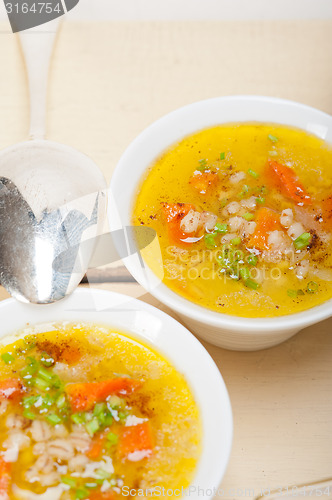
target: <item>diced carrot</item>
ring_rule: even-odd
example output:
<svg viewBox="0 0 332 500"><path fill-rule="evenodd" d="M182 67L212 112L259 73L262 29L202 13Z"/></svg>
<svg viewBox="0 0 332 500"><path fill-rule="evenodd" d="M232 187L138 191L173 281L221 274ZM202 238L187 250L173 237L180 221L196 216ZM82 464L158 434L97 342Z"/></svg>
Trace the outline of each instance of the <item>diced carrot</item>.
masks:
<svg viewBox="0 0 332 500"><path fill-rule="evenodd" d="M0 381L0 400L2 399L17 400L24 392L24 388L23 384L17 379L11 378L4 380Z"/></svg>
<svg viewBox="0 0 332 500"><path fill-rule="evenodd" d="M274 211L268 208L264 207L259 209L255 220L256 224L256 227L254 232L251 236L248 243L248 247L254 247L262 251L269 249L268 240L268 233L272 231L281 229L280 216Z"/></svg>
<svg viewBox="0 0 332 500"><path fill-rule="evenodd" d="M96 460L101 456L103 449L105 446L107 440L106 435L106 433L101 433L101 434L93 438L89 449L86 453L87 457L91 459L92 460Z"/></svg>
<svg viewBox="0 0 332 500"><path fill-rule="evenodd" d="M112 379L105 381L88 383L68 384L65 389L70 401L71 407L74 412L86 411L91 409L96 403L105 401L108 396L116 394L117 395L125 395L134 392L137 388L141 386L141 382L124 377Z"/></svg>
<svg viewBox="0 0 332 500"><path fill-rule="evenodd" d="M208 188L216 185L218 180L218 176L215 172L207 171L202 172L200 171L195 171L195 172L189 181L189 184L194 188L200 193L205 195L208 189Z"/></svg>
<svg viewBox="0 0 332 500"><path fill-rule="evenodd" d="M130 459L130 455L136 452L145 452L141 458L144 458L152 453L153 446L153 442L151 428L149 422L144 422L144 423L133 426L124 427L124 428L120 437L119 446L118 450L121 457ZM133 460L140 460L136 457L133 457Z"/></svg>
<svg viewBox="0 0 332 500"><path fill-rule="evenodd" d="M294 201L300 206L307 205L311 205L312 201L310 196L299 180L295 172L289 167L272 160L268 160L268 180L276 185L276 186L281 192L283 194Z"/></svg>
<svg viewBox="0 0 332 500"><path fill-rule="evenodd" d="M0 455L0 500L9 500L9 496L11 485L11 464L4 461L2 457Z"/></svg>
<svg viewBox="0 0 332 500"><path fill-rule="evenodd" d="M191 204L183 203L163 203L162 206L163 211L167 224L169 237L172 242L178 245L185 245L189 244L184 241L186 238L194 236L195 233L185 233L181 228L181 222L184 217L188 214L190 210L195 210L195 206Z"/></svg>

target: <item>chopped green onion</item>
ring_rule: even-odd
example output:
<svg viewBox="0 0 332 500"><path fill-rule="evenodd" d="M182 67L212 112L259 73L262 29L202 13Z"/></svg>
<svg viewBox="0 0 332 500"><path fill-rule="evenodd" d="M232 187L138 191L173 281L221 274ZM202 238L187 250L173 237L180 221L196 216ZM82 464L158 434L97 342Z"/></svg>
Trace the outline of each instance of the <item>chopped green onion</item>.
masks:
<svg viewBox="0 0 332 500"><path fill-rule="evenodd" d="M236 246L240 245L242 240L241 239L240 237L235 237L237 238L234 238L230 241L232 245Z"/></svg>
<svg viewBox="0 0 332 500"><path fill-rule="evenodd" d="M278 156L278 152L273 150L268 152L269 156Z"/></svg>
<svg viewBox="0 0 332 500"><path fill-rule="evenodd" d="M89 495L89 491L84 488L79 488L81 489L77 489L75 493L75 499L78 500L82 500L88 497Z"/></svg>
<svg viewBox="0 0 332 500"><path fill-rule="evenodd" d="M223 234L227 232L228 230L228 225L225 223L216 223L215 228L214 228L216 233L221 233Z"/></svg>
<svg viewBox="0 0 332 500"><path fill-rule="evenodd" d="M76 413L71 415L71 419L75 424L79 425L85 423L85 420L81 413Z"/></svg>
<svg viewBox="0 0 332 500"><path fill-rule="evenodd" d="M249 175L256 179L258 179L259 175L257 172L252 169L248 169L247 172Z"/></svg>
<svg viewBox="0 0 332 500"><path fill-rule="evenodd" d="M124 402L119 396L113 395L107 399L108 403L108 404L111 408L116 409L122 406Z"/></svg>
<svg viewBox="0 0 332 500"><path fill-rule="evenodd" d="M38 388L38 389L42 391L46 391L50 389L50 385L48 382L41 378L37 377L32 382L34 386Z"/></svg>
<svg viewBox="0 0 332 500"><path fill-rule="evenodd" d="M28 397L24 397L22 400L23 407L27 409L34 405L41 397L42 396L26 396Z"/></svg>
<svg viewBox="0 0 332 500"><path fill-rule="evenodd" d="M52 380L53 376L52 372L51 372L45 368L44 367L40 367L37 375L44 380L48 382L49 382Z"/></svg>
<svg viewBox="0 0 332 500"><path fill-rule="evenodd" d="M256 266L258 261L258 257L252 253L248 255L247 259L246 259L248 264L252 266Z"/></svg>
<svg viewBox="0 0 332 500"><path fill-rule="evenodd" d="M99 430L100 426L98 419L95 416L92 420L86 423L85 427L90 436L92 436Z"/></svg>
<svg viewBox="0 0 332 500"><path fill-rule="evenodd" d="M61 394L57 399L56 401L56 405L59 409L63 409L66 405L67 404L67 400L65 394Z"/></svg>
<svg viewBox="0 0 332 500"><path fill-rule="evenodd" d="M301 296L305 295L305 293L302 289L298 289L297 292L298 295L303 295Z"/></svg>
<svg viewBox="0 0 332 500"><path fill-rule="evenodd" d="M225 152L221 152L223 153L220 153L220 160L224 160L225 158Z"/></svg>
<svg viewBox="0 0 332 500"><path fill-rule="evenodd" d="M256 290L259 288L259 284L255 281L249 278L245 282L245 286L246 286L251 289Z"/></svg>
<svg viewBox="0 0 332 500"><path fill-rule="evenodd" d="M51 406L55 403L55 398L48 393L42 398L42 406L43 408L47 408Z"/></svg>
<svg viewBox="0 0 332 500"><path fill-rule="evenodd" d="M61 479L61 481L62 483L67 485L71 487L71 488L75 488L77 484L77 483L76 479L67 476L63 476Z"/></svg>
<svg viewBox="0 0 332 500"><path fill-rule="evenodd" d="M308 246L308 245L310 242L311 238L311 234L307 232L303 232L299 237L295 239L294 244L294 245L297 250L301 250Z"/></svg>
<svg viewBox="0 0 332 500"><path fill-rule="evenodd" d="M2 360L7 364L11 364L15 359L12 355L11 353L7 352L1 355Z"/></svg>
<svg viewBox="0 0 332 500"><path fill-rule="evenodd" d="M199 161L199 165L198 170L203 171L208 168L207 164L207 160L205 159L200 159Z"/></svg>
<svg viewBox="0 0 332 500"><path fill-rule="evenodd" d="M127 418L128 414L128 412L124 410L125 411L122 411L118 412L118 416L120 420L123 420Z"/></svg>
<svg viewBox="0 0 332 500"><path fill-rule="evenodd" d="M113 445L117 444L118 440L118 436L112 432L111 431L108 435L107 433L107 441L112 445Z"/></svg>
<svg viewBox="0 0 332 500"><path fill-rule="evenodd" d="M50 414L46 416L46 420L53 425L61 424L62 420L58 415L54 414Z"/></svg>
<svg viewBox="0 0 332 500"><path fill-rule="evenodd" d="M215 240L216 233L208 233L210 234L205 234L204 238L205 244L207 248L212 249L217 247Z"/></svg>
<svg viewBox="0 0 332 500"><path fill-rule="evenodd" d="M277 137L271 134L269 134L268 137L269 140L273 142L278 142L279 140Z"/></svg>
<svg viewBox="0 0 332 500"><path fill-rule="evenodd" d="M52 375L51 384L54 389L59 389L63 388L63 384L61 380L57 375L54 374Z"/></svg>
<svg viewBox="0 0 332 500"><path fill-rule="evenodd" d="M40 362L46 367L50 367L55 364L55 360L45 352L43 352L41 357Z"/></svg>
<svg viewBox="0 0 332 500"><path fill-rule="evenodd" d="M32 420L36 419L36 415L29 409L25 409L23 412L23 416L28 419Z"/></svg>
<svg viewBox="0 0 332 500"><path fill-rule="evenodd" d="M252 213L248 212L243 215L241 216L248 221L252 221L254 219L254 215Z"/></svg>
<svg viewBox="0 0 332 500"><path fill-rule="evenodd" d="M310 281L307 285L306 291L311 294L316 293L318 290L318 284L316 282L312 281Z"/></svg>
<svg viewBox="0 0 332 500"><path fill-rule="evenodd" d="M108 472L103 469L97 469L96 471L96 475L101 479L107 479L111 478L111 473Z"/></svg>
<svg viewBox="0 0 332 500"><path fill-rule="evenodd" d="M292 298L296 298L298 294L297 290L288 289L287 291L287 295Z"/></svg>
<svg viewBox="0 0 332 500"><path fill-rule="evenodd" d="M240 269L240 277L245 281L249 279L250 277L250 272L248 268L244 267Z"/></svg>
<svg viewBox="0 0 332 500"><path fill-rule="evenodd" d="M84 487L85 485L85 487L90 489L94 489L98 487L98 484L96 483L85 483Z"/></svg>
<svg viewBox="0 0 332 500"><path fill-rule="evenodd" d="M256 202L260 204L264 204L265 202L265 197L260 197L262 196L256 198Z"/></svg>

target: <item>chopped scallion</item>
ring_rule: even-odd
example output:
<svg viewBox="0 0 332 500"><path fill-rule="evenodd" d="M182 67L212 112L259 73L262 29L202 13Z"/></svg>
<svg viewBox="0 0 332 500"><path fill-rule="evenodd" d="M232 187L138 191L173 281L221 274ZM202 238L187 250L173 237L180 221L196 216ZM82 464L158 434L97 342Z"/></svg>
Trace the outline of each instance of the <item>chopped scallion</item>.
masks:
<svg viewBox="0 0 332 500"><path fill-rule="evenodd" d="M221 233L223 234L227 232L228 230L228 225L225 223L216 223L215 228L215 232L217 233Z"/></svg>
<svg viewBox="0 0 332 500"><path fill-rule="evenodd" d="M275 136L271 134L269 134L268 137L269 140L273 142L277 142L279 141L278 137Z"/></svg>
<svg viewBox="0 0 332 500"><path fill-rule="evenodd" d="M61 481L62 483L67 485L71 487L71 488L75 488L77 483L76 481L77 480L73 478L68 476L63 476L61 479Z"/></svg>
<svg viewBox="0 0 332 500"><path fill-rule="evenodd" d="M76 413L71 415L71 419L75 424L79 425L84 423L86 421L81 413Z"/></svg>
<svg viewBox="0 0 332 500"><path fill-rule="evenodd" d="M259 284L255 281L249 278L245 282L245 286L246 286L251 289L256 290L259 288Z"/></svg>
<svg viewBox="0 0 332 500"><path fill-rule="evenodd" d="M55 360L45 352L43 352L41 357L40 362L46 367L50 367L55 364Z"/></svg>
<svg viewBox="0 0 332 500"><path fill-rule="evenodd" d="M28 419L32 420L36 419L36 415L29 409L25 409L23 412L23 416Z"/></svg>
<svg viewBox="0 0 332 500"><path fill-rule="evenodd" d="M111 431L108 435L107 433L107 441L112 445L113 445L117 444L118 440L118 436L112 432Z"/></svg>
<svg viewBox="0 0 332 500"><path fill-rule="evenodd" d="M75 499L78 500L82 500L88 497L89 495L89 491L86 489L84 488L80 488L75 491Z"/></svg>
<svg viewBox="0 0 332 500"><path fill-rule="evenodd" d="M307 285L306 291L311 294L316 293L318 290L318 284L316 282L312 281L310 281Z"/></svg>
<svg viewBox="0 0 332 500"><path fill-rule="evenodd" d="M292 298L296 298L298 294L297 290L289 289L287 291L287 295Z"/></svg>
<svg viewBox="0 0 332 500"><path fill-rule="evenodd" d="M256 266L258 261L258 257L252 253L248 255L247 259L246 259L248 264L252 266Z"/></svg>
<svg viewBox="0 0 332 500"><path fill-rule="evenodd" d="M233 238L231 241L231 243L233 246L237 246L240 245L242 240L241 239L240 237L235 237L237 238Z"/></svg>
<svg viewBox="0 0 332 500"><path fill-rule="evenodd" d="M250 272L248 268L244 267L240 269L240 277L245 281L249 279L250 277Z"/></svg>
<svg viewBox="0 0 332 500"><path fill-rule="evenodd" d="M96 416L93 419L85 424L85 427L90 436L92 436L99 430L100 426L99 422Z"/></svg>
<svg viewBox="0 0 332 500"><path fill-rule="evenodd" d="M208 249L212 249L217 247L215 240L216 233L208 233L210 234L205 234L204 238L205 244Z"/></svg>
<svg viewBox="0 0 332 500"><path fill-rule="evenodd" d="M243 215L241 216L248 221L252 221L254 219L254 215L252 213L248 212Z"/></svg>
<svg viewBox="0 0 332 500"><path fill-rule="evenodd" d="M238 196L241 198L245 197L248 193L250 188L249 187L248 185L244 185L242 188L242 189Z"/></svg>
<svg viewBox="0 0 332 500"><path fill-rule="evenodd" d="M264 204L265 202L265 197L260 197L262 196L256 198L256 202L260 204Z"/></svg>
<svg viewBox="0 0 332 500"><path fill-rule="evenodd" d="M220 160L224 160L225 158L225 152L221 152L223 153L220 153Z"/></svg>

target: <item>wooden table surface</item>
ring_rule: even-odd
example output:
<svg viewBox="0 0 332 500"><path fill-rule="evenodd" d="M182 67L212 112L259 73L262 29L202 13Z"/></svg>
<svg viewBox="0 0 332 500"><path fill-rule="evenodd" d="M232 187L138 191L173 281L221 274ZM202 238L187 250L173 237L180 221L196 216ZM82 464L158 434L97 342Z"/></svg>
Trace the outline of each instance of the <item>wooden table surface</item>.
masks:
<svg viewBox="0 0 332 500"><path fill-rule="evenodd" d="M53 60L48 106L48 137L69 144L87 153L99 164L108 181L121 154L130 141L147 125L165 113L195 100L227 94L263 94L294 99L332 113L331 68L332 21L269 21L264 22L123 22L65 23L61 30ZM287 342L273 349L250 353L231 352L203 343L220 369L228 388L234 412L234 444L229 466L217 498L231 499L252 498L277 487L312 482L332 475L332 338L331 334L332 320L328 320L302 332ZM17 41L13 35L1 33L0 40L0 148L24 139L28 129L28 105L24 71ZM100 269L95 287L125 293L167 310L137 284L123 281L128 278L122 270ZM7 298L6 292L0 288L0 299Z"/></svg>

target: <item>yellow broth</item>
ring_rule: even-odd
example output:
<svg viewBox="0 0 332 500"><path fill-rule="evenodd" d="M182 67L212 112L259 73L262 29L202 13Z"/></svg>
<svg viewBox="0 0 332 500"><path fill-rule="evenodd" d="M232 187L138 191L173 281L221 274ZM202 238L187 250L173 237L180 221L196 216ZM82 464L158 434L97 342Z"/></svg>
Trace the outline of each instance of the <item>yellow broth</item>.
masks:
<svg viewBox="0 0 332 500"><path fill-rule="evenodd" d="M120 332L96 326L72 324L43 333L24 335L13 343L0 346L0 497L14 499L30 498L29 493L46 494L41 498L112 500L122 497L122 491L145 490L156 487L174 489L187 487L192 479L200 453L201 428L199 412L193 396L183 376L158 352ZM126 380L139 385L133 390L114 391L103 399L94 400L92 406L78 412L77 399L72 399L73 384L90 384L87 397L93 393L92 385L110 380ZM124 434L148 426L151 449L147 449L147 440L136 437L124 446ZM21 384L22 389L14 399L3 390L9 380ZM19 449L16 460L14 447L18 442ZM87 401L83 399L78 402L86 406ZM103 443L100 449L94 446Z"/></svg>
<svg viewBox="0 0 332 500"><path fill-rule="evenodd" d="M271 317L299 312L324 302L332 297L331 195L332 177L332 151L330 146L320 139L299 129L270 124L245 123L213 127L187 137L164 153L146 172L135 197L133 211L133 224L154 228L158 236L162 258L163 281L169 288L192 302L219 312L245 317ZM262 209L276 219L265 235L266 248L256 248L251 234L262 229ZM151 249L143 254L149 266L155 269L159 254ZM208 215L212 216L212 228L207 230L203 223ZM182 228L187 228L187 235L195 239L193 243L186 242ZM174 229L178 235L181 228L183 238L174 238ZM189 209L192 218L183 226ZM200 218L195 232L189 230ZM307 194L301 199L301 187ZM248 255L254 256L248 264ZM213 219L219 228L213 227Z"/></svg>

